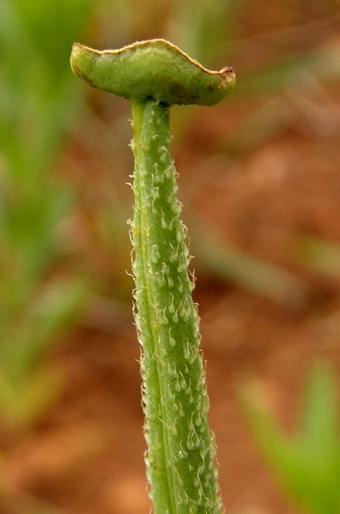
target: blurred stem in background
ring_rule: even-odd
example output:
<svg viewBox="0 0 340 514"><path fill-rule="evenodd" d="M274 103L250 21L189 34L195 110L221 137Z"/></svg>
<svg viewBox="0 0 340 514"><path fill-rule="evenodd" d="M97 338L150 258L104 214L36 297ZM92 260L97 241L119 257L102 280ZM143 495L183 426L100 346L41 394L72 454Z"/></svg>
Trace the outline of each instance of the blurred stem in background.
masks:
<svg viewBox="0 0 340 514"><path fill-rule="evenodd" d="M230 59L231 42L233 38L236 26L237 17L244 5L244 0L186 0L185 2L178 0L174 11L168 25L167 36L169 40L174 42L187 53L200 62L205 62L207 66L215 65L213 64L221 59ZM227 34L228 40L224 39ZM217 63L218 66L222 63Z"/></svg>
<svg viewBox="0 0 340 514"><path fill-rule="evenodd" d="M274 476L289 498L301 512L312 514L338 514L340 505L340 448L339 425L339 409L337 404L336 381L334 370L330 365L318 362L311 369L298 413L300 417L298 428L292 433L285 433L273 415L266 406L266 397L261 389L252 380L246 388L241 389L241 402L253 436L267 463Z"/></svg>
<svg viewBox="0 0 340 514"><path fill-rule="evenodd" d="M2 0L0 9L0 261L0 418L13 429L23 429L35 420L58 392L60 384L59 374L44 367L40 361L45 351L80 310L86 286L83 279L64 270L56 271L63 257L58 228L69 212L72 200L72 192L60 184L52 173L65 129L83 100L78 94L78 103L74 101L72 76L69 72L69 49L73 40L79 38L92 4L91 0L46 0Z"/></svg>

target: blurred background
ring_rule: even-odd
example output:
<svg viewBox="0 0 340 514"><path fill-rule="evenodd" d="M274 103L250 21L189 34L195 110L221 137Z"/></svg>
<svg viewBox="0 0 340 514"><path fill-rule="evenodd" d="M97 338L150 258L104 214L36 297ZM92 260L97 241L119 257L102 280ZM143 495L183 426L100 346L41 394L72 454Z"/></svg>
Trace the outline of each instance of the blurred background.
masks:
<svg viewBox="0 0 340 514"><path fill-rule="evenodd" d="M228 100L214 107L172 107L173 154L179 174L179 196L184 205L183 217L189 231L196 279L195 295L201 317L202 347L207 364L208 388L211 403L210 420L217 439L222 494L228 514L340 513L340 434L338 429L340 352L340 10L339 0L146 0L1 0L0 15L0 512L6 514L148 514L149 508L143 458L145 447L140 394L139 349L133 324L131 301L133 285L127 220L133 216L130 182L133 168L129 102L92 89L73 75L68 62L73 41L100 49L117 48L141 39L166 38L210 69L234 66L238 85Z"/></svg>

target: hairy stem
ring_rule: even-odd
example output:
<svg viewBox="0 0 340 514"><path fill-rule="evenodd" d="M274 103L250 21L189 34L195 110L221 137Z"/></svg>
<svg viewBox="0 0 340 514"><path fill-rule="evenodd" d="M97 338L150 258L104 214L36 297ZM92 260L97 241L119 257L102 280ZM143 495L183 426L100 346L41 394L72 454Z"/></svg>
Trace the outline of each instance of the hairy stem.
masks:
<svg viewBox="0 0 340 514"><path fill-rule="evenodd" d="M188 275L189 253L186 243L186 231L180 219L181 206L177 199L176 171L170 156L169 107L155 100L151 99L143 102L132 101L134 141L132 145L135 158L134 182L135 208L134 219L131 226L134 255L133 269L135 277L136 322L142 351L141 366L143 381L143 402L146 419L145 432L148 448L146 459L148 477L151 485L150 495L153 501L155 514L217 514L221 512L221 504L215 459L215 444L207 420L208 406L203 363L199 348L200 337L197 310L192 298L193 282Z"/></svg>
<svg viewBox="0 0 340 514"><path fill-rule="evenodd" d="M209 71L172 44L160 38L132 44L117 50L97 50L75 43L72 48L71 65L73 72L94 87L132 100L135 167L134 178L135 213L131 228L134 251L133 269L136 283L135 296L136 304L135 317L142 350L141 367L143 382L143 401L146 420L145 433L148 446L146 462L155 514L218 514L222 509L215 463L215 442L208 425L208 401L205 385L205 374L199 347L200 338L197 310L191 295L194 284L188 275L189 253L186 243L186 231L180 220L181 206L176 197L176 173L170 154L169 109L172 104L190 104L213 105L227 96L235 85L235 73L228 66L218 71Z"/></svg>

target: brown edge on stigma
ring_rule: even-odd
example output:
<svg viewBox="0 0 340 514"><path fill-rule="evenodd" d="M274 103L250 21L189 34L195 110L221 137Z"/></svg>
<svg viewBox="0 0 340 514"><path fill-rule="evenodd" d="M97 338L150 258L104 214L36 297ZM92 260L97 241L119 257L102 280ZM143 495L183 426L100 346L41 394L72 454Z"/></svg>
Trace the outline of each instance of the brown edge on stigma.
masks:
<svg viewBox="0 0 340 514"><path fill-rule="evenodd" d="M233 67L225 67L218 71L209 70L203 66L197 61L193 59L187 54L181 50L176 46L164 39L151 39L153 40L140 41L123 47L119 49L111 50L97 50L86 46L79 43L74 43L72 47L79 47L83 48L88 51L98 55L109 55L111 54L118 55L126 51L132 50L136 50L137 48L151 46L156 45L165 46L170 51L178 54L188 60L192 64L200 69L205 73L212 75L224 75L229 73L233 73Z"/></svg>

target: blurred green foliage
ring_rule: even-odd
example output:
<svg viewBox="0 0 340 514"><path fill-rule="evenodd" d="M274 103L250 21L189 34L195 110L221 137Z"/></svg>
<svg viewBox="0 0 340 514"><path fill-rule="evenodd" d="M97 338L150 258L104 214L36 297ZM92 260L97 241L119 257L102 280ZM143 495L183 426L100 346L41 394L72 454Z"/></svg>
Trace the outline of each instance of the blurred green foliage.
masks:
<svg viewBox="0 0 340 514"><path fill-rule="evenodd" d="M302 263L304 267L334 278L336 279L340 279L340 244L315 237L304 235L295 239L294 244L295 255L298 263Z"/></svg>
<svg viewBox="0 0 340 514"><path fill-rule="evenodd" d="M271 413L265 407L265 398L259 389L251 384L248 393L242 392L242 402L245 414L255 440L272 472L290 499L304 512L311 514L338 514L340 507L340 448L339 411L336 392L337 384L334 371L328 364L319 363L312 369L306 385L304 397L298 412L300 418L297 430L292 434L285 433Z"/></svg>
<svg viewBox="0 0 340 514"><path fill-rule="evenodd" d="M55 1L2 0L0 11L0 257L0 415L10 426L21 429L35 420L39 413L54 397L60 385L60 376L41 366L41 358L49 345L74 317L82 305L85 286L83 278L68 275L67 270L55 271L63 259L58 227L69 211L73 200L72 191L62 187L52 173L65 129L77 110L82 97L75 94L75 85L69 70L69 50L73 41L79 38L91 5L91 0Z"/></svg>

